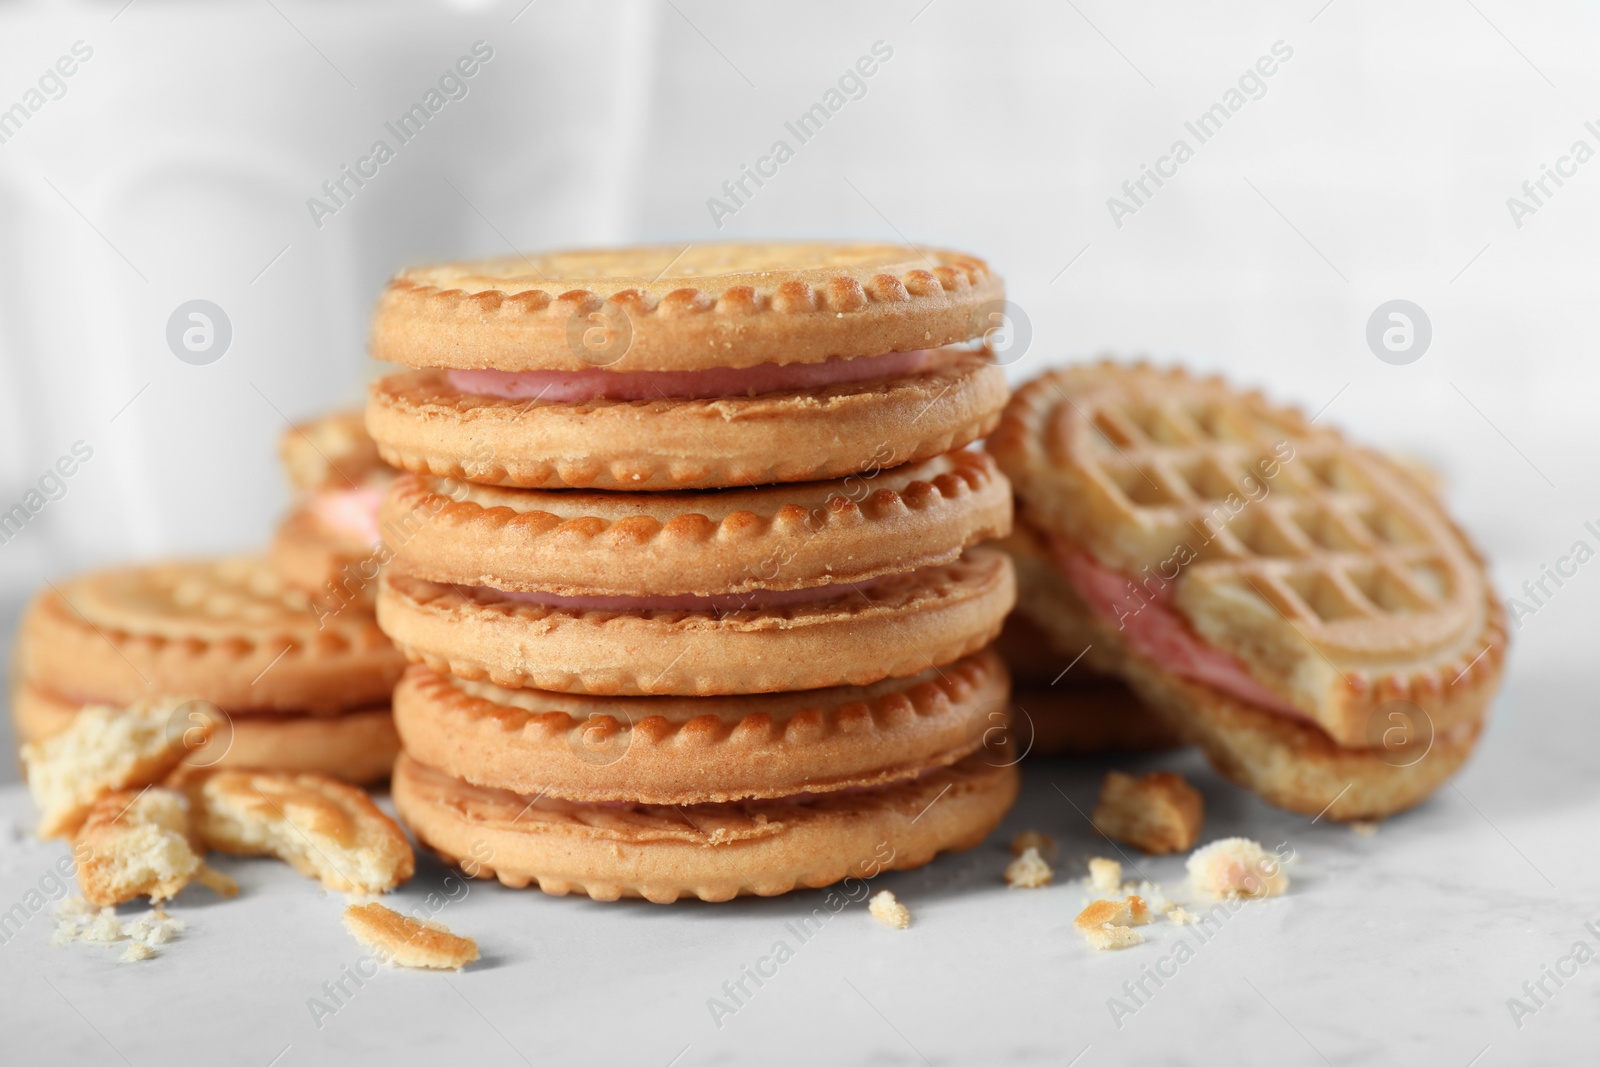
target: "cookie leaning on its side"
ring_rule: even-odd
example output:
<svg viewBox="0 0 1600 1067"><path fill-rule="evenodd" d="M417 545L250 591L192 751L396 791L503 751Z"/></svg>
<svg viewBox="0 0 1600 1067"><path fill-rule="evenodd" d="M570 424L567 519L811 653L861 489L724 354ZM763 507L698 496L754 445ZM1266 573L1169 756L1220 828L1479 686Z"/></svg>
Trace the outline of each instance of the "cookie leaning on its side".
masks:
<svg viewBox="0 0 1600 1067"><path fill-rule="evenodd" d="M1500 679L1506 642L1503 614L1477 553L1431 495L1399 465L1256 395L1180 372L1105 363L1050 372L1020 388L987 446L1017 487L1020 527L1033 531L1043 551L1017 560L1024 574L1021 610L1065 647L1089 647L1085 663L1120 676L1181 735L1199 746L1221 773L1283 808L1343 820L1383 817L1416 804L1449 778L1469 755Z"/></svg>

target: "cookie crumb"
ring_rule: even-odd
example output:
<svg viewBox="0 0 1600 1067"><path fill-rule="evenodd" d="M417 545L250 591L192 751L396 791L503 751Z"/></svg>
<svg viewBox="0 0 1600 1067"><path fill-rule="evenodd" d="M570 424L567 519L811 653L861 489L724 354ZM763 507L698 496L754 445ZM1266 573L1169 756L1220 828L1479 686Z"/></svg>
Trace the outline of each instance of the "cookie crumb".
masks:
<svg viewBox="0 0 1600 1067"><path fill-rule="evenodd" d="M1097 857L1088 860L1089 879L1092 886L1097 892L1108 895L1118 893L1121 887L1121 864L1114 860Z"/></svg>
<svg viewBox="0 0 1600 1067"><path fill-rule="evenodd" d="M1144 936L1131 927L1149 923L1150 913L1143 900L1135 895L1121 900L1096 899L1082 910L1073 923L1093 948L1104 951L1129 947L1144 942Z"/></svg>
<svg viewBox="0 0 1600 1067"><path fill-rule="evenodd" d="M1029 846L1005 868L1005 879L1012 888L1039 888L1050 884L1053 877L1052 869L1041 856L1037 848Z"/></svg>
<svg viewBox="0 0 1600 1067"><path fill-rule="evenodd" d="M1168 918L1173 924L1182 926L1191 925L1199 921L1197 916L1181 907L1173 907L1166 913Z"/></svg>
<svg viewBox="0 0 1600 1067"><path fill-rule="evenodd" d="M1110 838L1128 843L1148 854L1165 854L1189 850L1195 845L1203 825L1204 809L1202 797L1182 776L1171 772L1153 772L1137 778L1114 770L1105 776L1098 803L1090 817L1095 828Z"/></svg>
<svg viewBox="0 0 1600 1067"><path fill-rule="evenodd" d="M888 890L882 890L871 898L868 912L880 923L895 929L907 929L912 921L909 909L897 900L894 894Z"/></svg>
<svg viewBox="0 0 1600 1067"><path fill-rule="evenodd" d="M1102 951L1126 948L1143 943L1144 939L1142 934L1126 926L1109 926L1084 931L1084 936L1091 947Z"/></svg>
<svg viewBox="0 0 1600 1067"><path fill-rule="evenodd" d="M136 962L150 959L156 955L155 951L145 943L135 940L130 942L128 946L119 958L119 962Z"/></svg>
<svg viewBox="0 0 1600 1067"><path fill-rule="evenodd" d="M1053 838L1036 830L1027 830L1015 836L1011 842L1010 849L1012 856L1019 857L1029 849L1036 850L1040 857L1048 862L1057 856L1057 845Z"/></svg>
<svg viewBox="0 0 1600 1067"><path fill-rule="evenodd" d="M1359 836L1368 837L1373 837L1378 831L1378 823L1371 821L1355 821L1350 824L1351 830Z"/></svg>
<svg viewBox="0 0 1600 1067"><path fill-rule="evenodd" d="M1245 838L1236 837L1218 840L1194 852L1186 862L1191 886L1198 895L1215 899L1234 898L1264 898L1280 895L1288 889L1289 879L1277 857L1263 849L1259 843Z"/></svg>

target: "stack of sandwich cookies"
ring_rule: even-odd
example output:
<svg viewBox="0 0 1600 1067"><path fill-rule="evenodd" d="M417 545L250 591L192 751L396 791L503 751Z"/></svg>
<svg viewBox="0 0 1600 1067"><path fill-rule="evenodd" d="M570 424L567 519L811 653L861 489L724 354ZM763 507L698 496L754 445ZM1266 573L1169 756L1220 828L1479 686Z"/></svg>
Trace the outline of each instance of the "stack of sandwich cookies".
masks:
<svg viewBox="0 0 1600 1067"><path fill-rule="evenodd" d="M430 268L401 275L380 303L373 338L377 355L434 369L400 375L375 385L367 419L384 457L407 469L384 503L386 525L417 515L383 577L379 622L414 663L394 696L405 751L394 771L396 809L425 843L472 873L556 893L718 900L829 884L853 873L922 865L941 850L973 846L1001 820L1016 794L1014 761L984 748L1007 718L1008 675L989 645L1016 597L1009 559L980 543L1010 531L1010 487L986 454L961 449L993 426L1006 393L998 371L978 350L943 348L982 335L981 302L999 295L999 281L971 257L872 247L806 245L643 250L534 257L533 261ZM573 354L566 323L628 340L601 370Z"/></svg>
<svg viewBox="0 0 1600 1067"><path fill-rule="evenodd" d="M306 593L287 585L264 559L245 557L159 564L94 573L59 582L36 597L24 615L18 640L13 715L20 740L37 741L63 731L81 706L124 706L163 695L209 702L225 719L205 748L190 755L190 764L323 772L358 784L384 779L399 746L389 709L390 694L405 664L369 613L319 614Z"/></svg>
<svg viewBox="0 0 1600 1067"><path fill-rule="evenodd" d="M374 601L381 543L377 515L380 502L394 471L383 462L365 428L361 411L337 413L291 427L280 437L280 456L299 498L293 511L278 527L268 555L283 580L307 592L329 611L351 607L369 612Z"/></svg>
<svg viewBox="0 0 1600 1067"><path fill-rule="evenodd" d="M1221 773L1283 808L1340 820L1380 818L1419 803L1454 773L1471 752L1501 675L1506 639L1503 615L1478 555L1428 491L1402 466L1263 398L1176 371L1103 364L1052 372L1021 388L987 446L1017 486L1019 525L1035 535L1035 551L1018 553L1023 612L1064 648L1086 649L1085 664L1120 676L1183 737L1198 745Z"/></svg>

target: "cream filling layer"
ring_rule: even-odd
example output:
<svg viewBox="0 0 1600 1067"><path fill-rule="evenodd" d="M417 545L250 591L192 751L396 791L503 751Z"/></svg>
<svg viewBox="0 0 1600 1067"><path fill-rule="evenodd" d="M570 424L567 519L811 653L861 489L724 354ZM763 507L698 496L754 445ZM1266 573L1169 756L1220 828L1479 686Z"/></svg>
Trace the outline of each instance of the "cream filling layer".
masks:
<svg viewBox="0 0 1600 1067"><path fill-rule="evenodd" d="M745 368L721 368L693 371L647 371L617 372L596 368L573 372L551 371L447 370L447 381L460 392L506 399L580 403L596 400L703 399L808 390L877 379L904 377L921 372L933 362L934 350L916 350L850 359L833 359L819 363L766 364Z"/></svg>
<svg viewBox="0 0 1600 1067"><path fill-rule="evenodd" d="M518 602L560 609L630 612L673 611L696 611L729 612L743 610L757 610L828 602L859 592L867 592L890 575L846 584L840 583L790 590L755 589L747 592L704 595L693 594L658 596L617 596L595 595L566 596L543 592L507 591L484 586L478 589Z"/></svg>
<svg viewBox="0 0 1600 1067"><path fill-rule="evenodd" d="M1087 552L1053 537L1050 550L1066 580L1103 621L1118 628L1129 648L1177 676L1200 683L1259 708L1307 721L1310 717L1259 682L1236 657L1207 645L1172 605L1174 585L1169 582L1153 593L1147 588L1135 593L1135 584L1125 575L1094 560Z"/></svg>

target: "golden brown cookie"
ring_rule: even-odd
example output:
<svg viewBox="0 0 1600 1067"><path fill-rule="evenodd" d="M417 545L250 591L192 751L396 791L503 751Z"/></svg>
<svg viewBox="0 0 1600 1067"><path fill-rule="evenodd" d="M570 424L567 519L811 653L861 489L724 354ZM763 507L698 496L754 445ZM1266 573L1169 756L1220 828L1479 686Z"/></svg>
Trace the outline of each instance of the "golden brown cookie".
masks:
<svg viewBox="0 0 1600 1067"><path fill-rule="evenodd" d="M361 789L319 774L234 770L221 770L194 776L183 784L190 801L194 830L208 847L240 855L273 855L336 891L371 894L388 892L409 879L415 870L412 848L397 824L380 810Z"/></svg>
<svg viewBox="0 0 1600 1067"><path fill-rule="evenodd" d="M977 651L993 639L1016 597L1011 563L1003 553L980 546L968 550L956 561L881 578L820 599L780 606L649 609L551 605L528 602L487 587L451 586L386 571L377 607L381 624L407 656L442 673L509 686L604 695L722 695L870 684L886 677L906 677Z"/></svg>
<svg viewBox="0 0 1600 1067"><path fill-rule="evenodd" d="M290 479L299 491L296 507L277 528L269 553L270 561L284 581L309 593L323 608L341 609L354 605L369 610L375 597L376 568L384 561L376 511L395 472L379 458L376 446L367 433L362 411L332 413L291 427L280 437L280 453Z"/></svg>
<svg viewBox="0 0 1600 1067"><path fill-rule="evenodd" d="M252 556L125 567L64 580L37 595L21 622L16 663L21 677L78 702L130 703L144 697L173 694L209 700L228 712L254 711L327 712L385 702L405 663L369 616L358 612L316 613L307 595L283 583L266 561Z"/></svg>
<svg viewBox="0 0 1600 1067"><path fill-rule="evenodd" d="M957 253L883 244L716 244L551 253L534 257L419 267L392 279L375 310L371 346L374 356L418 368L373 384L366 423L385 460L406 470L511 487L664 490L819 480L920 460L963 446L990 430L1007 393L1003 374L982 349L950 347L982 338L996 326L1004 297L1003 283L981 260Z"/></svg>
<svg viewBox="0 0 1600 1067"><path fill-rule="evenodd" d="M166 789L150 788L108 794L91 809L74 841L78 881L86 900L98 906L115 906L145 895L154 903L175 897L190 881L198 878L203 868L203 850L191 839L187 800L182 794Z"/></svg>
<svg viewBox="0 0 1600 1067"><path fill-rule="evenodd" d="M984 353L959 348L932 351L913 372L858 381L702 397L655 395L632 399L553 400L546 397L507 397L475 392L454 383L446 370L419 370L385 377L371 386L366 422L386 462L405 470L509 487L644 490L717 488L829 479L921 460L964 446L992 430L1009 393L1001 369Z"/></svg>
<svg viewBox="0 0 1600 1067"><path fill-rule="evenodd" d="M284 431L279 437L279 454L291 482L302 493L352 488L365 483L375 474L383 474L386 470L375 445L365 429L363 410L357 409L332 413L297 424Z"/></svg>
<svg viewBox="0 0 1600 1067"><path fill-rule="evenodd" d="M435 582L567 595L669 595L799 589L867 581L881 576L954 561L965 547L1006 533L1011 527L1010 488L985 453L959 450L929 460L834 481L717 492L627 493L511 490L409 475L399 478L383 508L384 523L399 534L392 566L398 571Z"/></svg>
<svg viewBox="0 0 1600 1067"><path fill-rule="evenodd" d="M202 742L193 731L198 709L184 709L167 728L176 732L186 751L177 768L246 768L321 773L362 786L387 780L401 743L387 704L376 707L347 709L331 716L274 712L236 713L224 717L209 740ZM63 732L74 720L81 706L30 683L21 683L12 692L13 727L20 742L36 742Z"/></svg>
<svg viewBox="0 0 1600 1067"><path fill-rule="evenodd" d="M375 954L385 962L398 966L428 969L459 970L480 958L477 943L471 939L455 935L442 925L404 916L376 902L348 906L341 917L345 926L358 941L375 950Z"/></svg>
<svg viewBox="0 0 1600 1067"><path fill-rule="evenodd" d="M396 721L410 756L447 774L483 786L576 801L633 801L655 804L717 803L871 787L901 781L966 758L1007 725L1005 666L987 651L911 677L855 687L747 696L699 697L596 697L507 688L453 678L416 665L409 670L395 693Z"/></svg>
<svg viewBox="0 0 1600 1067"><path fill-rule="evenodd" d="M393 795L397 811L421 841L475 877L496 877L510 887L535 884L550 894L585 893L597 901L637 896L663 904L687 895L718 902L743 894L772 895L923 865L941 851L973 848L1001 821L1017 794L1018 776L1015 766L989 766L981 753L907 783L867 791L827 794L802 802L771 800L694 806L598 805L534 797L470 785L402 756L395 768Z"/></svg>
<svg viewBox="0 0 1600 1067"><path fill-rule="evenodd" d="M579 371L603 364L618 372L709 369L867 357L967 340L990 328L983 310L1004 296L1003 282L982 260L962 253L884 244L820 243L723 243L552 252L504 259L431 265L404 270L388 284L374 313L371 348L375 358L420 367Z"/></svg>
<svg viewBox="0 0 1600 1067"><path fill-rule="evenodd" d="M1340 795L1329 818L1378 818L1425 798L1467 757L1500 678L1506 641L1503 616L1478 555L1430 493L1397 464L1256 395L1174 371L1101 364L1052 372L1022 387L988 445L1017 487L1024 515L1047 549L1049 563L1023 583L1022 610L1066 647L1092 646L1084 663L1120 674L1177 731L1201 746L1222 772L1289 809L1316 813Z"/></svg>

